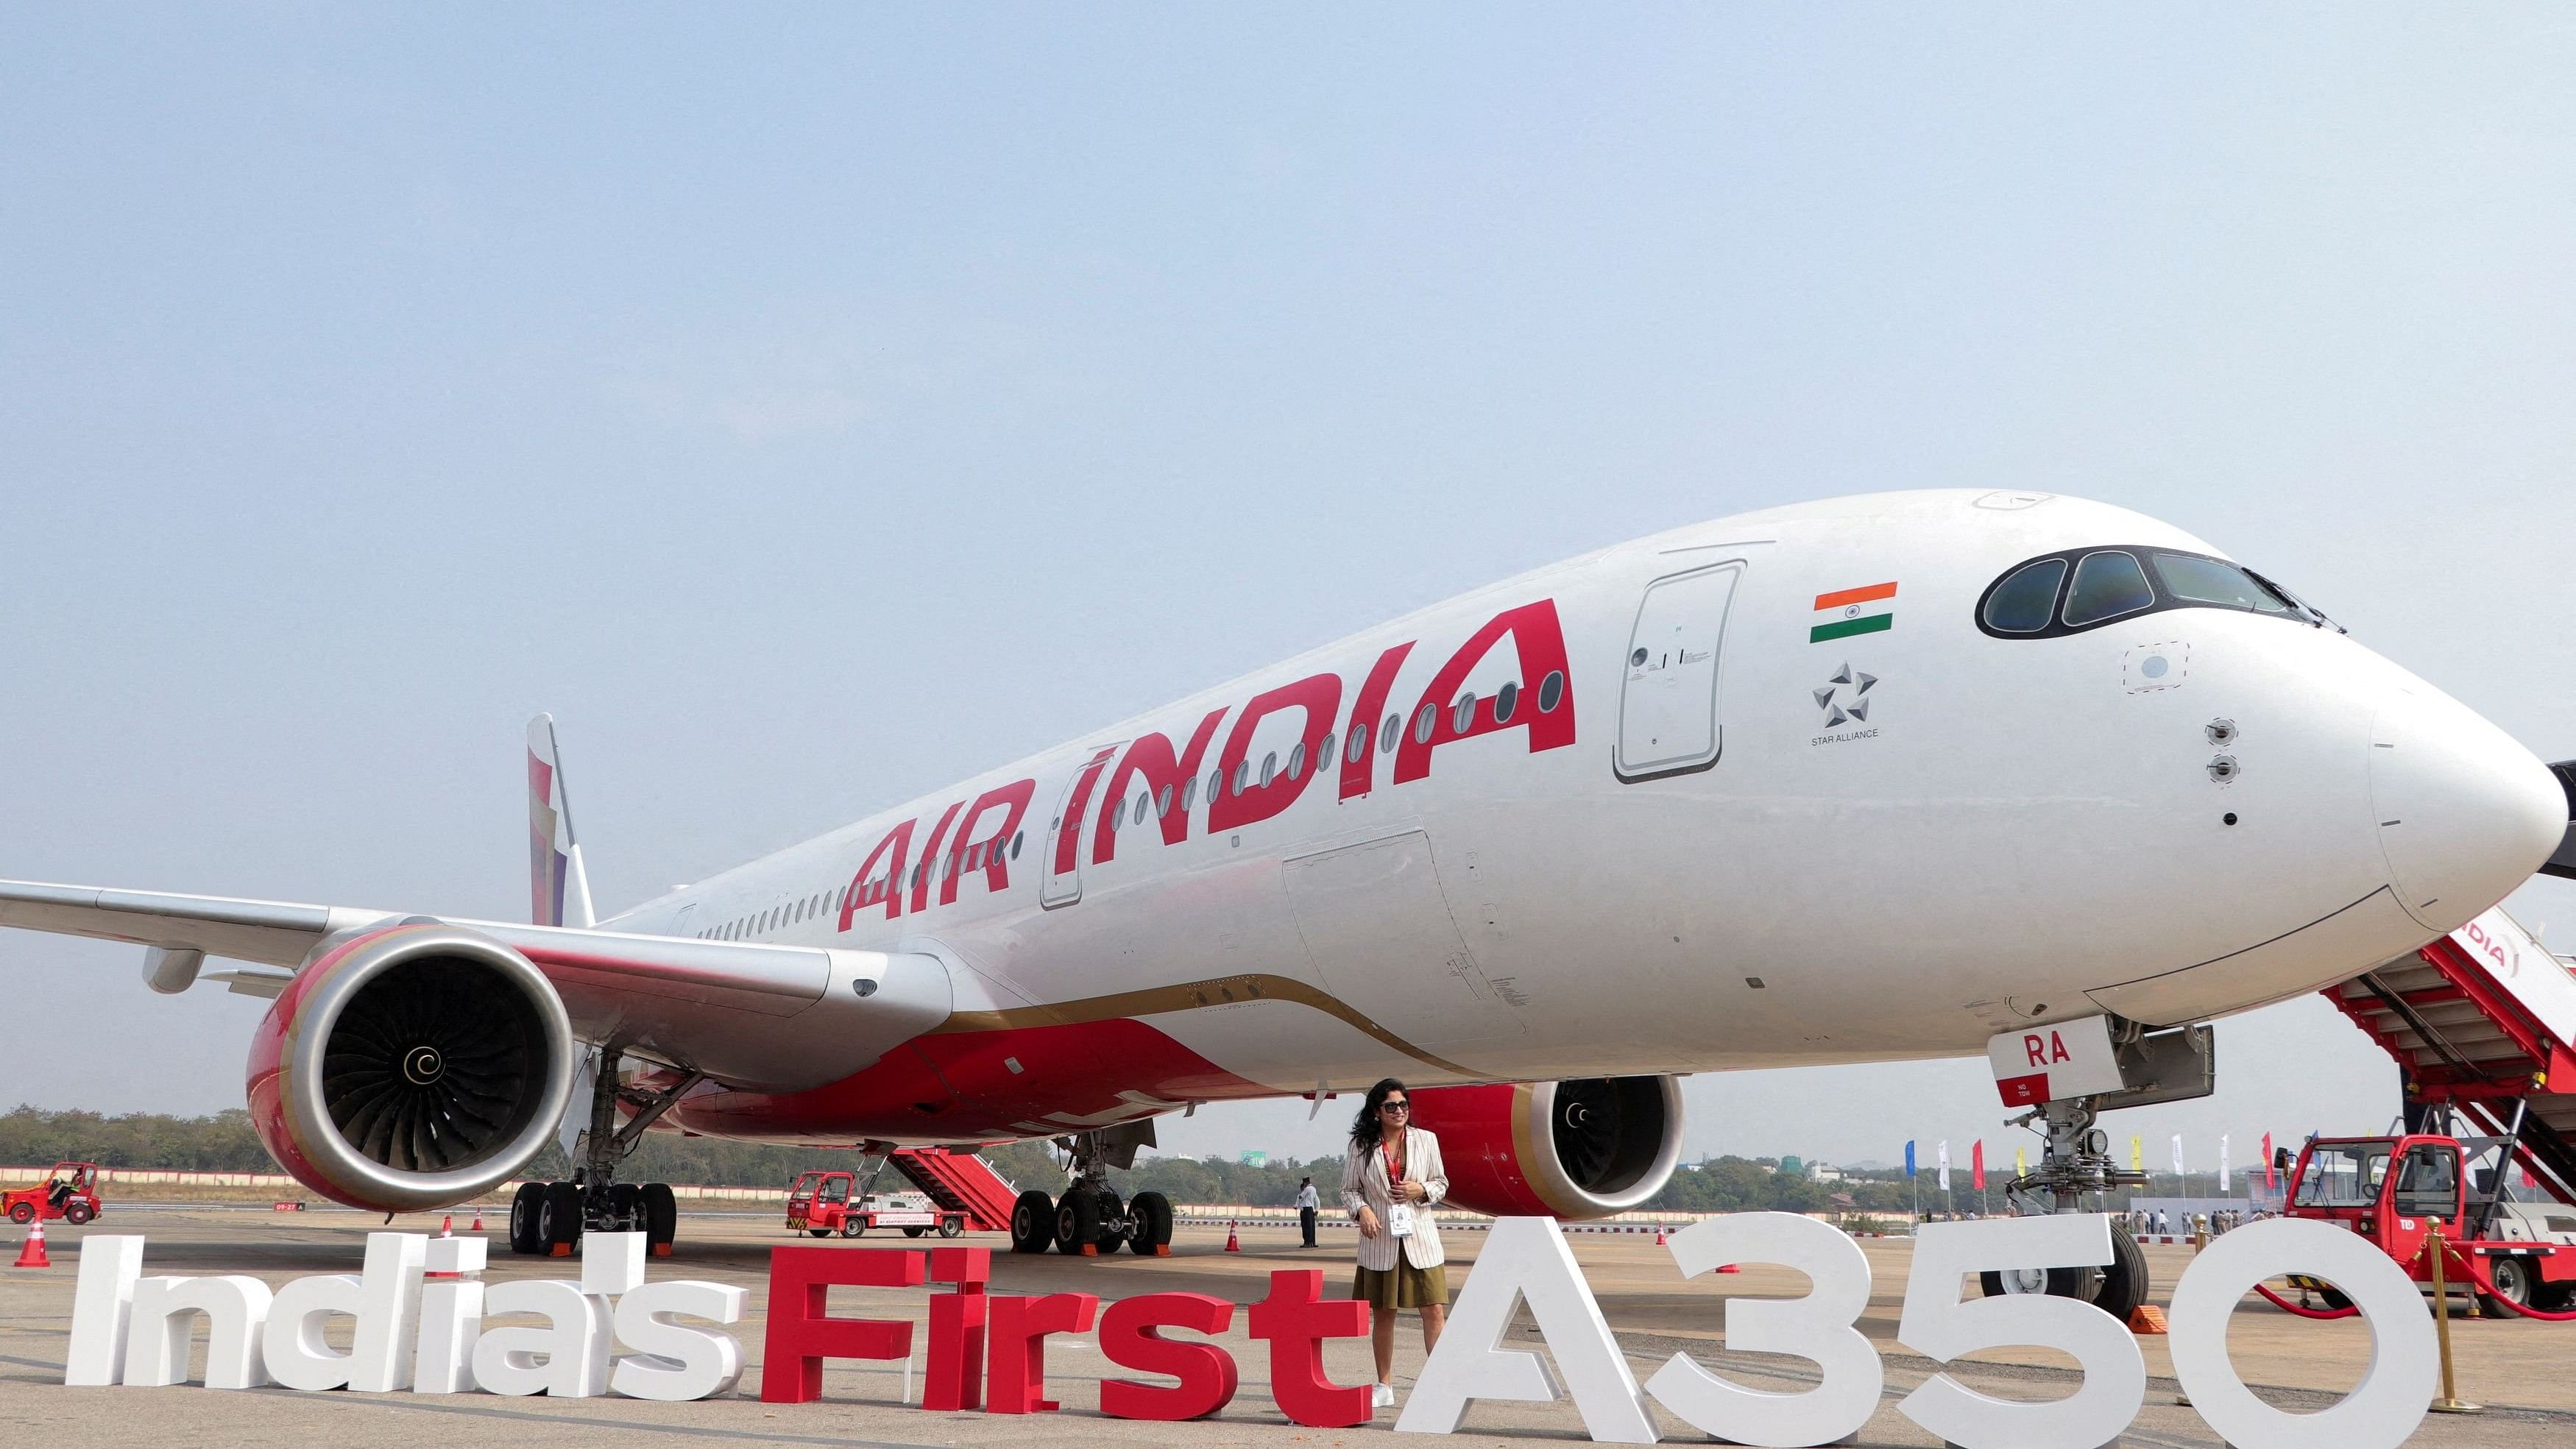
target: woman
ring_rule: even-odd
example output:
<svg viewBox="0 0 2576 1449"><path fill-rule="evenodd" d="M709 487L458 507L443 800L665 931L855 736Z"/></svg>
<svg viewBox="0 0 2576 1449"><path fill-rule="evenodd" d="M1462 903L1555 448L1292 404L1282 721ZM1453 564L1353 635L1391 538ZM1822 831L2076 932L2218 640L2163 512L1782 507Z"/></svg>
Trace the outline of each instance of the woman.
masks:
<svg viewBox="0 0 2576 1449"><path fill-rule="evenodd" d="M1358 1223L1360 1233L1353 1296L1373 1305L1372 1343L1377 1374L1372 1400L1374 1408L1393 1405L1392 1370L1396 1321L1402 1308L1420 1311L1426 1355L1435 1347L1444 1322L1448 1295L1441 1244L1429 1208L1444 1198L1448 1184L1436 1136L1411 1125L1409 1093L1401 1081L1389 1077L1371 1087L1354 1121L1342 1185L1342 1199Z"/></svg>

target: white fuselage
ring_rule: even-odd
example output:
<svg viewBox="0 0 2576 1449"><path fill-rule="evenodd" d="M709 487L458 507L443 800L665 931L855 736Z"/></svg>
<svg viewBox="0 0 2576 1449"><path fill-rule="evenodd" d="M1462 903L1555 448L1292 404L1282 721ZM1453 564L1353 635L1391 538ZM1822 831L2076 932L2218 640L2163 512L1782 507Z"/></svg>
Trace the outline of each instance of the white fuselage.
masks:
<svg viewBox="0 0 2576 1449"><path fill-rule="evenodd" d="M2557 838L2557 796L2539 762L2473 713L2328 626L2234 607L2161 607L2052 637L2002 637L1977 623L1986 590L2024 559L2096 545L2216 555L2206 543L2129 511L2068 498L1941 492L1863 496L1721 519L1582 556L1444 603L869 818L603 922L616 930L937 953L954 977L959 1031L1115 1018L1149 1026L1231 1081L1134 1083L1152 1101L1349 1087L1392 1073L1427 1082L1702 1070L1971 1054L2003 1028L2111 1011L2158 1026L2234 1012L2347 978L2467 920L2517 884ZM1144 766L1190 757L1188 808ZM897 835L905 875L886 895Z"/></svg>

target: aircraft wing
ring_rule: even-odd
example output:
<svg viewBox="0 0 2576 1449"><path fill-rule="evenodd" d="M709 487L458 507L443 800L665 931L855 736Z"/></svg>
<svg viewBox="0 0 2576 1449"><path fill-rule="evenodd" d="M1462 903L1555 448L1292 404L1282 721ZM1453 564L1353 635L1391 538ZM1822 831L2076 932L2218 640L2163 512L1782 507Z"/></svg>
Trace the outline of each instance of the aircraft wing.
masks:
<svg viewBox="0 0 2576 1449"><path fill-rule="evenodd" d="M679 938L355 908L0 880L0 926L126 942L159 949L145 958L145 976L157 991L183 992L196 976L196 952L285 970L210 973L243 994L276 996L316 947L328 939L410 922L444 924L480 933L526 956L556 986L577 1035L706 1073L719 1082L777 1090L816 1085L862 1067L893 1045L945 1021L952 1004L946 968L933 956Z"/></svg>

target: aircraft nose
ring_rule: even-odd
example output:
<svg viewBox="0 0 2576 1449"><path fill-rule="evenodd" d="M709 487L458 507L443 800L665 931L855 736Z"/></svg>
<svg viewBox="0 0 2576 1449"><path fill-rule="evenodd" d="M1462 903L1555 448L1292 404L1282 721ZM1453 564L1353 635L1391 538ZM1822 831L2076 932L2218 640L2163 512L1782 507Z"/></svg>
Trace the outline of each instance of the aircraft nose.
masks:
<svg viewBox="0 0 2576 1449"><path fill-rule="evenodd" d="M2504 732L2465 706L2428 689L2399 689L2390 694L2377 712L2372 731L2369 780L2378 833L2393 885L2405 910L2426 928L2447 933L2523 884L2553 853L2568 828L2568 797L2545 765Z"/></svg>

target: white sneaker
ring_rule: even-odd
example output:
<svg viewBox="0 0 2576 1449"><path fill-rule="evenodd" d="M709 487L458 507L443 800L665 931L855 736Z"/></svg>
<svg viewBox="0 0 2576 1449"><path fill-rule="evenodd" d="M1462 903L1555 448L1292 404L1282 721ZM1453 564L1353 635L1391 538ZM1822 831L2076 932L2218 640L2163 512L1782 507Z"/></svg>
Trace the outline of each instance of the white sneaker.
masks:
<svg viewBox="0 0 2576 1449"><path fill-rule="evenodd" d="M1376 1409L1392 1407L1394 1403L1394 1396L1391 1384L1382 1382L1372 1385L1372 1408Z"/></svg>

